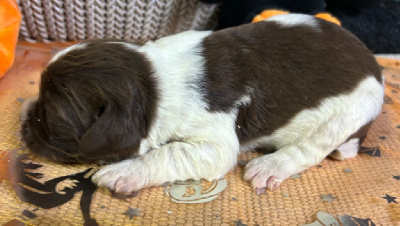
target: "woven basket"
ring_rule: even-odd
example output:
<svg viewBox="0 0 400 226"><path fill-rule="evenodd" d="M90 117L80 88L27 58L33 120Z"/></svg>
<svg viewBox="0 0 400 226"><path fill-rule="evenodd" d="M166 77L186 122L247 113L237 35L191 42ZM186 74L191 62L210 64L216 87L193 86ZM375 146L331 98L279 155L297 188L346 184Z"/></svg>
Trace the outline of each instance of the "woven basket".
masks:
<svg viewBox="0 0 400 226"><path fill-rule="evenodd" d="M92 38L115 38L129 40L150 40L187 30L201 30L210 29L215 25L218 6L215 4L205 4L195 0L17 0L23 16L20 31L20 39L33 42L70 41L82 40Z"/></svg>

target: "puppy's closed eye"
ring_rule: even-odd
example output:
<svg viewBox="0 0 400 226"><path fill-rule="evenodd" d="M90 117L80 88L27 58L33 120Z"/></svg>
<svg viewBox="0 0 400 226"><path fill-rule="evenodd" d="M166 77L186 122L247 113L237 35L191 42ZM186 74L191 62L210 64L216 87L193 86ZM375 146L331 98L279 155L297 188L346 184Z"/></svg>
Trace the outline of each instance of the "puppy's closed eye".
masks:
<svg viewBox="0 0 400 226"><path fill-rule="evenodd" d="M97 114L97 118L99 118L104 112L106 107L104 106L100 106L98 109Z"/></svg>

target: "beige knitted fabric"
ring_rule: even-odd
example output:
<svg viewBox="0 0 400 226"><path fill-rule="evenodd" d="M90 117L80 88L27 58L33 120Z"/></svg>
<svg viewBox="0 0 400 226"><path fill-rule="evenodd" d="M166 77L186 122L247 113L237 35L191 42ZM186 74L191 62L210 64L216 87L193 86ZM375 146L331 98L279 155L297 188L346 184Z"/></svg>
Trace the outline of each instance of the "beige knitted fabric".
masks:
<svg viewBox="0 0 400 226"><path fill-rule="evenodd" d="M71 41L82 40L90 38L115 38L129 40L150 40L177 33L186 30L203 30L210 29L215 25L218 6L215 4L205 4L195 0L17 0L23 16L20 31L20 40L36 42L63 41Z"/></svg>

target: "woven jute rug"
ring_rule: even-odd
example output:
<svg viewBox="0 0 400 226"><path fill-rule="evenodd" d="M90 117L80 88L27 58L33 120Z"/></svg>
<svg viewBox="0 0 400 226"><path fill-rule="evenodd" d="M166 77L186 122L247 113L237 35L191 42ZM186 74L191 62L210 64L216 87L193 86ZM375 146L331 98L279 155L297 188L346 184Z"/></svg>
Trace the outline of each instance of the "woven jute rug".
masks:
<svg viewBox="0 0 400 226"><path fill-rule="evenodd" d="M281 188L258 196L252 189L249 183L243 180L244 166L247 161L260 155L254 152L240 155L238 166L225 176L225 179L212 183L191 181L174 183L142 190L134 197L123 197L111 194L108 190L97 187L91 183L90 176L99 168L94 165L81 165L73 166L56 164L30 155L19 140L18 134L19 124L19 113L22 99L37 94L40 73L51 56L53 46L38 46L32 45L18 45L16 63L0 83L0 224L11 225L182 225L299 225L303 224L324 225L400 225L400 61L394 57L388 58L378 57L379 63L383 66L387 84L385 102L382 113L373 125L360 153L356 158L343 161L337 161L327 158L322 163L284 181Z"/></svg>

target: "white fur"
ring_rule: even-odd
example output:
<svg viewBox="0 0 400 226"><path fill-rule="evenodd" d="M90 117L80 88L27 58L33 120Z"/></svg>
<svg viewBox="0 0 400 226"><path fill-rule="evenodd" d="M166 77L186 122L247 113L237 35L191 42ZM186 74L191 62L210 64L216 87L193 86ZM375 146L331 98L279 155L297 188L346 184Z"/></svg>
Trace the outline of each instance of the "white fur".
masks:
<svg viewBox="0 0 400 226"><path fill-rule="evenodd" d="M317 108L304 110L298 114L285 126L279 129L271 135L260 138L247 143L240 147L243 150L248 150L259 146L272 145L277 147L277 151L271 154L260 157L251 161L247 165L247 170L245 175L245 179L252 179L252 183L254 187L265 187L267 180L271 177L275 178L279 180L283 180L293 174L298 173L320 162L329 154L341 145L354 133L361 127L377 117L383 104L384 86L377 81L374 77L370 76L361 82L355 90L349 94L342 94L334 97L326 98ZM343 151L345 146L340 146Z"/></svg>
<svg viewBox="0 0 400 226"><path fill-rule="evenodd" d="M148 140L152 148L157 148L172 138L173 139L181 139L187 136L187 128L181 128L182 126L194 124L197 128L198 122L195 122L203 117L202 112L206 112L207 105L203 100L202 94L199 91L199 80L202 78L204 59L196 53L200 50L200 44L204 37L208 36L212 32L197 32L189 31L180 34L166 37L154 42L148 42L138 50L144 53L151 63L154 70L154 78L156 81L160 96L155 120L149 133ZM182 123L182 119L188 122L189 123Z"/></svg>
<svg viewBox="0 0 400 226"><path fill-rule="evenodd" d="M282 15L277 15L264 20L268 22L272 21L276 22L282 26L290 27L294 26L305 25L310 27L317 31L321 31L318 21L314 16L302 14L286 14Z"/></svg>
<svg viewBox="0 0 400 226"><path fill-rule="evenodd" d="M251 99L250 95L245 95L241 97L235 104L237 106L242 106L249 105L251 103Z"/></svg>
<svg viewBox="0 0 400 226"><path fill-rule="evenodd" d="M207 110L209 105L204 101L199 85L203 75L204 58L198 54L201 50L200 42L212 32L197 32L189 31L180 34L163 38L155 42L150 42L139 49L150 61L154 70L154 75L160 95L157 106L156 115L154 122L150 129L148 137L141 141L139 158L126 160L122 162L106 166L95 175L93 180L100 185L114 189L121 193L128 193L149 186L175 180L198 179L204 178L208 180L218 179L224 176L236 163L239 150L239 142L235 132L235 121L237 114L237 110L227 113L211 113ZM236 104L243 104L250 102L250 97L246 96ZM172 140L175 142L166 143Z"/></svg>
<svg viewBox="0 0 400 226"><path fill-rule="evenodd" d="M330 154L331 157L338 160L344 160L346 159L355 157L358 153L359 147L359 138L354 138L352 139L351 139L337 148L334 152Z"/></svg>
<svg viewBox="0 0 400 226"><path fill-rule="evenodd" d="M50 61L49 64L54 62L58 60L63 56L72 51L77 50L88 48L86 43L78 43L76 44L71 46L59 52L55 55L53 57ZM106 43L113 44L119 44L125 46L127 49L136 50L141 46L132 43L128 43L121 40L120 42L116 41L109 41Z"/></svg>
<svg viewBox="0 0 400 226"><path fill-rule="evenodd" d="M117 44L125 46L127 49L136 50L141 47L139 46L141 45L137 45L132 43L128 43L124 41L121 40L120 42L116 41L109 41L106 43L113 44Z"/></svg>
<svg viewBox="0 0 400 226"><path fill-rule="evenodd" d="M53 57L50 61L49 64L50 64L58 60L63 56L69 52L73 51L74 50L83 49L87 47L88 46L84 43L79 43L74 45L73 45L59 52L55 55Z"/></svg>

